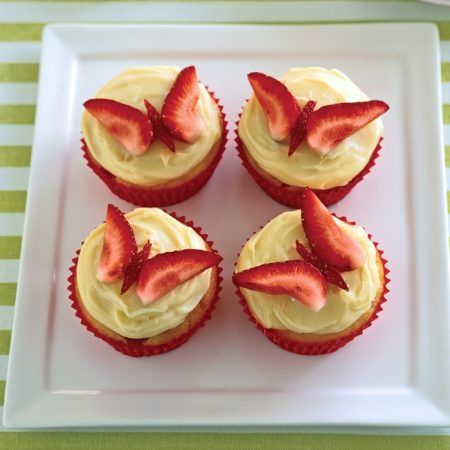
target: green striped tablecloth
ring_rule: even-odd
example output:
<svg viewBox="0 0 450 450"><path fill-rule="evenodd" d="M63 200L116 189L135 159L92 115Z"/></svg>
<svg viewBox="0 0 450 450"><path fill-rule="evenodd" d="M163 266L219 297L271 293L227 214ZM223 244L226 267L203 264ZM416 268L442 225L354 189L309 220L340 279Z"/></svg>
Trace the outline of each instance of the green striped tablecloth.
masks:
<svg viewBox="0 0 450 450"><path fill-rule="evenodd" d="M4 391L13 316L32 140L42 31L46 23L102 23L107 22L150 23L163 22L192 23L235 23L242 22L275 23L312 23L398 21L431 21L438 24L441 40L443 109L446 164L450 168L450 9L409 0L392 2L384 1L288 1L273 3L267 1L253 2L231 1L125 2L109 1L47 2L17 1L0 2L0 405L3 405ZM424 448L431 449L450 448L450 430L412 430L421 436L380 435L378 430L362 430L368 435L330 434L303 434L296 430L282 429L280 433L213 433L81 432L6 432L0 425L0 448L124 448L215 448L330 449L407 449ZM393 430L393 433L411 434L411 430ZM447 168L447 181L450 172Z"/></svg>

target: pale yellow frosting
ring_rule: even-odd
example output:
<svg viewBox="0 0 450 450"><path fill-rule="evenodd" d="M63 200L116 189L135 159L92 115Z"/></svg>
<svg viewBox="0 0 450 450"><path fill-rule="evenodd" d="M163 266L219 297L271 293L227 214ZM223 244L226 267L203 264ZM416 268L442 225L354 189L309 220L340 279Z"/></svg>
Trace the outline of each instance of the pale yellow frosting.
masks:
<svg viewBox="0 0 450 450"><path fill-rule="evenodd" d="M323 156L312 150L304 141L292 156L288 156L289 142L277 142L271 137L266 116L254 94L244 107L238 130L239 135L245 146L258 165L265 171L285 184L300 187L308 186L317 189L325 189L345 185L365 167L383 133L382 121L378 118L341 142L335 149ZM345 75L336 69L328 70L317 67L293 68L279 78L296 98L302 108L308 100L317 100L316 108L335 103L365 101L370 99Z"/></svg>
<svg viewBox="0 0 450 450"><path fill-rule="evenodd" d="M349 292L327 283L327 299L326 304L319 312L315 312L291 297L286 295L271 295L242 288L241 290L253 315L264 327L282 330L289 330L299 333L313 333L322 334L338 332L343 330L353 323L363 314L369 310L380 286L379 272L377 265L377 250L361 227L347 224L336 218L337 225L351 236L365 249L367 256L365 264L357 270L341 273L349 288ZM250 239L243 248L238 259L236 270L238 272L267 263L297 259L301 259L296 250L294 241L298 240L308 247L308 243L301 224L301 210L296 210L283 213L276 217Z"/></svg>
<svg viewBox="0 0 450 450"><path fill-rule="evenodd" d="M207 270L178 286L153 303L144 306L137 296L135 283L124 295L120 294L122 279L113 283L103 283L97 279L96 272L102 249L105 224L101 224L88 235L81 249L76 273L78 290L84 306L93 317L108 328L127 338L149 338L180 325L186 317L198 304L209 288L212 269ZM125 215L133 229L140 250L149 239L152 245L150 256L166 252L190 248L203 250L207 249L205 242L192 228L183 224L158 208L138 208Z"/></svg>
<svg viewBox="0 0 450 450"><path fill-rule="evenodd" d="M82 126L83 136L94 159L110 172L122 180L142 186L151 186L167 182L181 177L187 174L207 156L209 152L218 141L222 131L219 111L216 104L203 85L199 84L200 96L196 108L204 122L203 132L198 140L192 144L188 144L175 140L176 150L175 154L166 148L159 139L154 140L147 152L138 156L133 156L88 112L84 111L82 119ZM112 99L137 108L145 112L144 99L148 100L157 110L161 111L164 100L171 88L180 69L175 67L160 66L130 68L111 80L98 91L94 97Z"/></svg>

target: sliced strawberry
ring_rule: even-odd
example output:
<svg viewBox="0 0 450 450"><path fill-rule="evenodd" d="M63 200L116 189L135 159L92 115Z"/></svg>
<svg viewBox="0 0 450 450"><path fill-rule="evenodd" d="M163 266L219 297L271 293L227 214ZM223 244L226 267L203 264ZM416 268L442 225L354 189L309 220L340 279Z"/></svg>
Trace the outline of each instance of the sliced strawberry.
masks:
<svg viewBox="0 0 450 450"><path fill-rule="evenodd" d="M187 249L171 252L161 253L148 260L143 265L139 277L136 291L138 296L145 305L158 299L179 285L185 282L207 269L219 263L223 259L213 252L194 249Z"/></svg>
<svg viewBox="0 0 450 450"><path fill-rule="evenodd" d="M89 100L84 103L84 107L101 123L116 140L119 141L128 152L133 155L139 155L145 153L148 149L153 137L153 128L147 117L144 113L137 109L128 105L109 99L94 98Z"/></svg>
<svg viewBox="0 0 450 450"><path fill-rule="evenodd" d="M291 136L289 149L288 156L291 156L303 141L306 135L306 127L308 120L316 105L316 101L310 99L305 105L301 111L295 124L293 128Z"/></svg>
<svg viewBox="0 0 450 450"><path fill-rule="evenodd" d="M132 285L138 278L141 268L143 264L148 258L150 252L151 246L150 241L147 241L142 250L135 254L131 259L130 263L124 267L124 278L121 290L121 294L124 294Z"/></svg>
<svg viewBox="0 0 450 450"><path fill-rule="evenodd" d="M348 287L341 275L337 270L330 266L326 263L322 261L315 255L305 246L298 241L296 241L296 249L299 254L303 259L305 261L311 264L319 270L322 274L328 283L333 284L342 289L348 291Z"/></svg>
<svg viewBox="0 0 450 450"><path fill-rule="evenodd" d="M122 277L124 267L129 264L133 256L137 251L134 232L132 228L122 212L115 206L109 204L107 208L106 222L104 232L104 237L102 250L99 263L97 269L97 277L100 281L109 283L117 280Z"/></svg>
<svg viewBox="0 0 450 450"><path fill-rule="evenodd" d="M301 200L302 220L302 225L309 243L312 251L319 259L333 267L340 272L344 272L357 269L363 265L366 259L366 254L364 249L353 238L348 235L337 225L332 216L327 209L321 202L311 189L306 188L303 196Z"/></svg>
<svg viewBox="0 0 450 450"><path fill-rule="evenodd" d="M165 127L162 121L161 117L159 113L153 105L146 100L143 101L147 110L148 117L151 122L153 126L155 138L159 138L167 148L173 152L175 152L175 145L172 137L168 131Z"/></svg>
<svg viewBox="0 0 450 450"><path fill-rule="evenodd" d="M324 106L313 112L308 121L306 130L307 142L310 147L320 153L324 154L334 149L343 140L368 124L384 113L390 108L384 101L374 100L370 101L350 103L340 103Z"/></svg>
<svg viewBox="0 0 450 450"><path fill-rule="evenodd" d="M273 139L277 141L283 141L289 136L297 119L300 112L300 108L295 98L284 84L276 79L267 75L256 72L248 74L248 78L257 99L264 111L268 119L270 132Z"/></svg>
<svg viewBox="0 0 450 450"><path fill-rule="evenodd" d="M291 261L278 262L265 264L234 274L233 281L236 286L270 294L285 294L290 296L301 302L301 303L317 312L326 304L326 280L317 268L304 261L298 260L289 260Z"/></svg>
<svg viewBox="0 0 450 450"><path fill-rule="evenodd" d="M203 130L204 126L202 118L195 108L199 98L199 84L197 78L195 66L189 66L180 71L169 93L165 99L162 109L161 115L163 123L170 132L173 137L187 143L191 144L198 140Z"/></svg>

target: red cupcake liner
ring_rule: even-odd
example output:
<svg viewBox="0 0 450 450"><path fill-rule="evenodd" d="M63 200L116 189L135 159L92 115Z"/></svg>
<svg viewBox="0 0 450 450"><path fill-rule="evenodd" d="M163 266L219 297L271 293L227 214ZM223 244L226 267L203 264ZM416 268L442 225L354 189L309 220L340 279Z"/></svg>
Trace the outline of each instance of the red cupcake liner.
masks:
<svg viewBox="0 0 450 450"><path fill-rule="evenodd" d="M258 172L250 162L245 152L243 143L238 134L238 127L242 112L237 122L235 131L236 135L235 141L239 157L243 165L261 188L272 198L278 202L289 207L296 208L300 208L300 201L303 188L300 187L293 191L291 186L285 184L278 186L269 181ZM343 198L370 172L373 167L381 149L381 142L383 138L380 138L379 142L372 153L371 157L365 167L350 181L345 185L327 189L312 189L324 205L328 206L337 202Z"/></svg>
<svg viewBox="0 0 450 450"><path fill-rule="evenodd" d="M98 338L104 341L110 345L116 350L128 356L137 357L151 356L166 353L175 349L186 343L197 330L205 325L206 321L210 319L213 311L219 299L219 294L222 289L221 284L223 280L221 274L222 268L219 264L217 267L217 283L214 296L207 309L199 321L185 333L166 343L157 345L150 345L145 343L146 339L138 339L124 338L124 341L119 341L106 335L92 325L87 319L80 306L80 301L77 294L76 283L76 273L80 248L76 252L76 257L72 260L73 264L69 269L71 274L68 279L69 298L71 302L71 307L75 310L75 314L88 331ZM195 226L192 221L187 221L184 216L179 217L174 213L168 213L173 217L180 222L194 229L204 240L209 246L213 252L218 253L213 247L213 242L208 239L208 235L203 233L200 227Z"/></svg>
<svg viewBox="0 0 450 450"><path fill-rule="evenodd" d="M87 162L87 166L104 182L113 193L122 199L136 205L149 207L154 206L166 206L181 202L196 194L207 182L210 178L215 170L224 153L227 140L228 129L227 128L228 123L222 106L213 92L208 91L213 100L215 101L219 109L222 125L222 132L219 144L219 149L211 162L201 172L191 179L183 183L179 186L167 188L162 188L142 187L135 185L122 183L117 180L116 176L105 169L92 158L84 138L81 139L83 155Z"/></svg>
<svg viewBox="0 0 450 450"><path fill-rule="evenodd" d="M359 327L348 334L335 339L318 342L302 342L297 340L293 340L280 335L275 329L268 329L262 326L253 315L241 291L238 287L236 291L239 298L239 302L248 318L268 339L281 348L290 352L302 355L318 355L332 353L344 346L358 336L362 334L364 330L371 326L374 321L378 318L378 315L383 309L382 305L387 301L386 295L390 292L387 286L390 280L387 276L390 271L387 267L388 260L383 257L384 252L379 248L379 244L372 240L372 235L368 234L369 238L375 246L382 262L383 266L383 274L384 282L382 295L375 309L366 321ZM356 225L356 223L348 220L344 217L337 217L350 225Z"/></svg>

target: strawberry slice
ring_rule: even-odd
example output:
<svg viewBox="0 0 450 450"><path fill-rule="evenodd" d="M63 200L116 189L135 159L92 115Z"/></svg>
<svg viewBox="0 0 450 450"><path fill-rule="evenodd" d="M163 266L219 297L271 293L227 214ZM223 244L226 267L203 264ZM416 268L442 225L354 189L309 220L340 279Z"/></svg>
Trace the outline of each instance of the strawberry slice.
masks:
<svg viewBox="0 0 450 450"><path fill-rule="evenodd" d="M129 264L133 256L137 251L134 232L132 228L122 212L118 208L113 205L109 204L107 208L106 222L105 227L103 245L99 263L97 267L97 277L100 281L108 283L113 282L122 277L124 267Z"/></svg>
<svg viewBox="0 0 450 450"><path fill-rule="evenodd" d="M341 275L337 270L330 266L326 263L322 261L315 255L305 246L298 241L296 241L296 249L299 254L303 259L305 261L311 264L319 270L322 274L328 283L333 284L342 289L348 291L348 287Z"/></svg>
<svg viewBox="0 0 450 450"><path fill-rule="evenodd" d="M384 113L390 108L384 101L374 100L370 101L350 103L340 103L324 106L313 112L308 121L306 129L307 142L310 147L320 153L325 154L334 149L343 140L368 124Z"/></svg>
<svg viewBox="0 0 450 450"><path fill-rule="evenodd" d="M153 105L146 100L143 101L147 110L147 115L153 126L155 138L159 138L168 149L175 153L175 145L172 137L168 131L163 124L161 117L159 113Z"/></svg>
<svg viewBox="0 0 450 450"><path fill-rule="evenodd" d="M139 110L128 105L109 99L94 98L86 101L84 106L108 131L116 140L120 142L129 153L136 156L145 153L148 149L153 137L153 128L146 115Z"/></svg>
<svg viewBox="0 0 450 450"><path fill-rule="evenodd" d="M138 278L141 268L143 264L148 258L150 252L151 246L150 241L147 241L142 250L132 256L130 263L124 267L124 278L121 290L121 294L125 294L132 285Z"/></svg>
<svg viewBox="0 0 450 450"><path fill-rule="evenodd" d="M180 71L171 89L164 102L161 113L163 123L170 132L173 137L187 143L191 144L197 141L203 131L204 125L201 115L195 109L199 96L199 84L197 78L195 66L189 66Z"/></svg>
<svg viewBox="0 0 450 450"><path fill-rule="evenodd" d="M289 147L288 156L292 155L303 141L306 135L306 127L309 117L313 111L316 105L316 101L312 100L307 102L299 115L297 120L293 128Z"/></svg>
<svg viewBox="0 0 450 450"><path fill-rule="evenodd" d="M248 74L248 78L257 99L264 111L268 119L270 132L273 139L277 141L283 141L289 136L297 119L300 112L300 108L295 98L284 84L276 79L267 75L256 72Z"/></svg>
<svg viewBox="0 0 450 450"><path fill-rule="evenodd" d="M338 270L340 272L344 272L357 269L363 265L366 259L366 254L364 249L353 238L348 235L337 225L332 216L327 209L321 202L311 189L305 188L303 196L301 200L302 220L302 225L309 243L312 251L319 259Z"/></svg>
<svg viewBox="0 0 450 450"><path fill-rule="evenodd" d="M194 249L179 250L181 251L168 252L159 254L148 260L143 265L139 277L136 291L143 304L148 304L158 299L179 285L192 278L207 269L218 264L223 259L213 252Z"/></svg>
<svg viewBox="0 0 450 450"><path fill-rule="evenodd" d="M291 296L316 312L323 308L326 302L326 280L318 269L305 261L297 260L289 260L291 261L278 262L265 264L234 274L233 281L236 286L270 294L285 294Z"/></svg>

